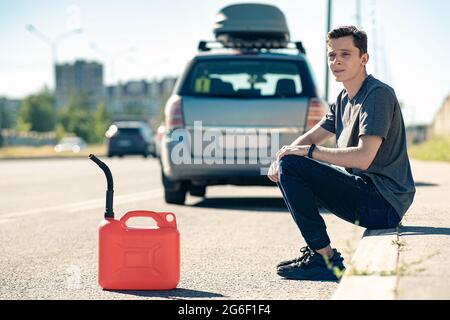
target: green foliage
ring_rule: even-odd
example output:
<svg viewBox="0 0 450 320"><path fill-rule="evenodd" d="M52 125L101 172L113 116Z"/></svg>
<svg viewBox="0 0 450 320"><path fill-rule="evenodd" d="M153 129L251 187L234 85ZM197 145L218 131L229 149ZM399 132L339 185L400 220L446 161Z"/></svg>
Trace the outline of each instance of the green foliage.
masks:
<svg viewBox="0 0 450 320"><path fill-rule="evenodd" d="M59 122L56 126L55 131L56 140L59 141L65 136L67 135L63 125L60 123Z"/></svg>
<svg viewBox="0 0 450 320"><path fill-rule="evenodd" d="M437 137L423 143L409 147L408 148L408 154L413 158L422 160L445 161L450 161L450 137Z"/></svg>
<svg viewBox="0 0 450 320"><path fill-rule="evenodd" d="M93 133L94 137L93 142L98 143L102 142L106 131L107 130L110 123L110 116L107 111L105 103L102 101L97 105L96 109L93 114L94 126L93 125L94 131Z"/></svg>
<svg viewBox="0 0 450 320"><path fill-rule="evenodd" d="M48 90L44 90L34 95L31 95L24 99L19 107L17 123L17 129L20 131L28 131L28 130L40 132L46 132L54 130L54 109L53 97Z"/></svg>
<svg viewBox="0 0 450 320"><path fill-rule="evenodd" d="M12 118L13 118L13 116L2 104L0 99L0 129L8 128L12 128L14 126Z"/></svg>
<svg viewBox="0 0 450 320"><path fill-rule="evenodd" d="M63 127L65 131L76 135L82 138L88 142L92 141L91 140L91 120L89 114L89 112L85 98L83 96L74 95L70 99L67 105L59 112L58 117L58 121Z"/></svg>
<svg viewBox="0 0 450 320"><path fill-rule="evenodd" d="M108 114L104 103L99 103L94 111L89 108L85 98L80 95L72 96L68 103L60 112L58 116L58 123L62 126L63 130L59 127L59 133L63 132L67 132L83 138L88 143L95 143L102 142L104 134L109 124L110 118Z"/></svg>
<svg viewBox="0 0 450 320"><path fill-rule="evenodd" d="M23 100L19 108L16 126L17 130L22 132L35 131L42 132L55 131L57 140L59 140L68 134L75 135L80 137L90 144L103 142L104 135L110 122L110 116L108 113L104 102L99 103L95 109L89 108L85 98L81 95L75 95L70 98L68 103L64 107L56 116L54 112L54 101L53 96L45 89L37 94L29 96Z"/></svg>
<svg viewBox="0 0 450 320"><path fill-rule="evenodd" d="M19 116L17 119L16 129L20 132L26 132L30 131L31 125L30 123L25 122L25 120L21 117Z"/></svg>

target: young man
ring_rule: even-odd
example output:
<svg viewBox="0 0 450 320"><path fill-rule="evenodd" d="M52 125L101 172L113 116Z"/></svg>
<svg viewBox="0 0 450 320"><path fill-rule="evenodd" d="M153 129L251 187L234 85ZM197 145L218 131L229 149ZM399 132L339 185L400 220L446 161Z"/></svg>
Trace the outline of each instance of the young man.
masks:
<svg viewBox="0 0 450 320"><path fill-rule="evenodd" d="M407 154L404 124L400 107L393 89L365 72L369 57L367 50L367 34L353 26L338 28L329 32L327 40L329 66L337 82L342 82L344 87L326 116L312 129L295 140L291 145L282 147L277 153L277 161L269 168L268 178L278 184L288 208L308 246L301 249L302 255L297 258L282 262L277 267L277 272L280 276L291 279L318 280L338 280L338 275L345 269L341 255L336 249L332 249L324 221L319 213L317 203L346 221L370 229L393 228L397 226L411 204L415 194L415 187ZM327 148L319 145L335 134L337 148ZM344 171L329 164L345 168Z"/></svg>

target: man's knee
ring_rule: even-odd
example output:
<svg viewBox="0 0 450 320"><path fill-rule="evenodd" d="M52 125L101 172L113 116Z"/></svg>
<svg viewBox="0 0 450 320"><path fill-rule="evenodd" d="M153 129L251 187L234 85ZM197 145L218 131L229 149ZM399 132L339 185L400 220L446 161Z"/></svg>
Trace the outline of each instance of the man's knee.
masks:
<svg viewBox="0 0 450 320"><path fill-rule="evenodd" d="M279 163L279 175L280 181L285 177L290 175L294 175L301 176L301 172L305 169L305 167L304 163L311 160L309 158L293 155L287 155L282 158Z"/></svg>

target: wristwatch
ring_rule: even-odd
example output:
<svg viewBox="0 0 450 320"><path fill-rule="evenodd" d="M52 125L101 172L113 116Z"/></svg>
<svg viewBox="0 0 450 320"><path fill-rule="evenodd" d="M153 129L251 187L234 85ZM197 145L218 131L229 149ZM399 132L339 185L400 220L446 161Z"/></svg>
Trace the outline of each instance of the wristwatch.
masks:
<svg viewBox="0 0 450 320"><path fill-rule="evenodd" d="M313 158L313 152L316 147L316 144L311 144L311 145L308 150L308 158L314 159Z"/></svg>

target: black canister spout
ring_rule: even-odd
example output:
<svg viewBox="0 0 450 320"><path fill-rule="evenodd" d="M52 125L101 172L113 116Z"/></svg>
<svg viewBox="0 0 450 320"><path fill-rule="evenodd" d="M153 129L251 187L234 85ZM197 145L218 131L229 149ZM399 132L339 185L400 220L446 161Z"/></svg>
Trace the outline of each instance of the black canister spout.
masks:
<svg viewBox="0 0 450 320"><path fill-rule="evenodd" d="M90 153L89 158L89 159L96 163L103 171L105 174L107 181L106 202L105 218L114 218L113 205L113 180L111 172L107 165L96 157L95 155L91 154Z"/></svg>

